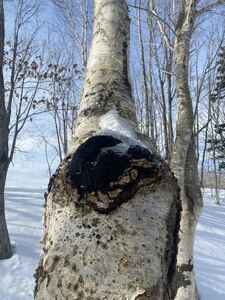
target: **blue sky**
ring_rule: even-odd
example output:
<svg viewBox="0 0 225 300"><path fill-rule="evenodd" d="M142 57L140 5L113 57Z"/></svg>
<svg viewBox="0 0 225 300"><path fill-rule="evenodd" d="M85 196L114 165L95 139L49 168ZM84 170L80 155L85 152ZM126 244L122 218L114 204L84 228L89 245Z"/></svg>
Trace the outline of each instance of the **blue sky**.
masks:
<svg viewBox="0 0 225 300"><path fill-rule="evenodd" d="M45 158L44 151L44 146L41 140L38 136L39 133L35 132L36 128L35 121L29 129L29 122L24 131L21 135L18 140L18 146L24 153L16 152L14 155L13 163L10 166L7 179L7 186L33 186L40 187L47 186L49 178L47 166L47 162ZM59 161L55 161L53 169L57 167ZM45 129L43 122L43 131ZM38 125L41 126L41 124Z"/></svg>

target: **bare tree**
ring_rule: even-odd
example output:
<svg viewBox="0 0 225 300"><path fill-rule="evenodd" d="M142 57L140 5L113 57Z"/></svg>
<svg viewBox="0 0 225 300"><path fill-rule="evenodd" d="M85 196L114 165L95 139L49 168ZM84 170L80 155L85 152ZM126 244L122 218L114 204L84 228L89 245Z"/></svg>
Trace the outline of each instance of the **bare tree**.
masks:
<svg viewBox="0 0 225 300"><path fill-rule="evenodd" d="M51 62L48 66L47 77L49 77L49 88L50 98L48 104L49 111L53 119L54 123L55 132L57 139L57 145L59 160L62 161L68 151L69 145L72 135L72 131L73 127L72 124L77 112L76 89L76 81L78 72L76 64L67 65L69 64L61 65L59 60L56 64Z"/></svg>
<svg viewBox="0 0 225 300"><path fill-rule="evenodd" d="M191 95L189 87L189 75L190 45L191 41L198 17L225 3L224 1L217 1L198 10L197 6L200 1L188 0L179 0L177 21L175 35L174 53L176 70L176 86L177 108L176 137L173 156L172 167L181 189L182 211L180 230L179 234L180 240L178 249L177 264L177 273L176 280L178 284L177 289L177 293L175 299L197 299L198 297L194 274L193 261L193 250L195 230L197 222L202 206L202 199L199 182L194 133L194 115Z"/></svg>
<svg viewBox="0 0 225 300"><path fill-rule="evenodd" d="M70 0L66 1L60 0L51 0L55 5L60 16L59 20L60 20L61 27L64 27L64 32L70 39L78 54L77 60L81 59L81 69L85 70L87 64L88 46L88 34L90 27L91 27L89 23L90 5L91 5L89 0Z"/></svg>
<svg viewBox="0 0 225 300"><path fill-rule="evenodd" d="M152 0L144 1L139 1L128 1L131 10L131 15L133 19L137 19L137 36L133 32L132 38L133 52L139 54L134 58L141 63L136 64L133 73L135 83L134 87L135 99L140 98L137 107L137 114L142 116L142 128L144 123L151 129L150 137L154 140L157 146L157 150L170 162L172 153L173 141L173 121L172 104L174 97L174 66L172 45L174 37L174 31L172 28L174 22L173 18L173 8L171 3L166 4L165 12L159 16L156 10L159 4ZM138 36L140 46L138 49L135 44ZM136 10L136 15L132 12Z"/></svg>
<svg viewBox="0 0 225 300"><path fill-rule="evenodd" d="M6 178L8 166L8 126L6 116L5 96L4 85L3 69L4 49L4 39L5 41L4 35L5 31L4 26L4 15L3 0L0 0L0 27L1 25L0 32L0 259L8 258L12 255L9 237L7 228L6 224L5 215L4 194Z"/></svg>
<svg viewBox="0 0 225 300"><path fill-rule="evenodd" d="M37 113L33 111L37 103L36 97L40 82L42 77L40 73L41 65L41 58L33 51L32 44L38 30L37 26L29 37L23 40L21 38L21 32L24 25L28 24L38 11L39 6L35 1L31 4L25 0L18 0L14 28L14 32L12 42L7 42L7 46L4 53L5 40L4 15L3 1L0 2L1 28L1 57L0 61L1 75L1 81L0 124L0 206L0 259L8 258L12 255L9 237L5 220L4 192L8 168L13 158L19 133L22 131L27 120ZM4 75L6 75L4 83ZM44 101L40 100L41 104Z"/></svg>

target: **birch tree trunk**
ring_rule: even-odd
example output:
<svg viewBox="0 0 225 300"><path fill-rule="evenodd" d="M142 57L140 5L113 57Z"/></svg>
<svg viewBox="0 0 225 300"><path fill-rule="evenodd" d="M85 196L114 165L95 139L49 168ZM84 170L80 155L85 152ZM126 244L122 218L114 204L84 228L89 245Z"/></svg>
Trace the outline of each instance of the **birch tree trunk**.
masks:
<svg viewBox="0 0 225 300"><path fill-rule="evenodd" d="M4 196L5 184L8 167L8 126L6 114L4 85L3 70L4 45L4 15L3 0L1 0L0 3L0 259L6 259L10 257L12 253L11 251L11 247L6 223L5 214L5 205Z"/></svg>
<svg viewBox="0 0 225 300"><path fill-rule="evenodd" d="M129 33L129 20L127 7L124 0L95 0L95 11L92 44L86 74L84 89L80 104L80 113L77 121L73 144L66 158L61 164L49 184L45 215L44 253L35 275L36 279L35 300L68 299L118 299L138 300L151 299L173 299L172 283L176 265L177 240L179 224L180 204L176 181L166 164L143 143L139 139L139 134L136 123L134 103L132 97L128 71Z"/></svg>
<svg viewBox="0 0 225 300"><path fill-rule="evenodd" d="M194 118L191 95L189 90L188 77L190 43L193 31L196 14L196 6L198 1L190 0L180 0L179 5L179 14L176 29L176 33L174 51L176 70L176 80L177 112L176 137L172 162L172 168L178 180L181 191L182 211L179 235L180 240L178 245L177 270L175 284L177 291L175 299L184 300L194 300L198 298L193 265L193 251L195 231L197 222L202 206L202 198L198 176L197 161L196 154L195 141L193 133L194 123Z"/></svg>

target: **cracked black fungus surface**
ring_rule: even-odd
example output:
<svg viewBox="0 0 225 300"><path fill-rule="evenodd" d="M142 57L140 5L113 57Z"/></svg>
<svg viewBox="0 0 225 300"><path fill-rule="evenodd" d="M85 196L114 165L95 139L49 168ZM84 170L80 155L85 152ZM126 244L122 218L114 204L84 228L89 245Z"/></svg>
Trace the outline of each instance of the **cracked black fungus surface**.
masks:
<svg viewBox="0 0 225 300"><path fill-rule="evenodd" d="M72 157L67 169L67 175L70 180L72 185L77 189L81 198L85 197L89 193L99 191L106 194L110 189L109 184L112 182L116 181L123 172L131 167L131 161L134 160L144 159L151 162L154 158L152 153L146 148L136 145L131 145L125 153L113 150L113 147L122 143L122 141L112 136L93 136L80 146Z"/></svg>

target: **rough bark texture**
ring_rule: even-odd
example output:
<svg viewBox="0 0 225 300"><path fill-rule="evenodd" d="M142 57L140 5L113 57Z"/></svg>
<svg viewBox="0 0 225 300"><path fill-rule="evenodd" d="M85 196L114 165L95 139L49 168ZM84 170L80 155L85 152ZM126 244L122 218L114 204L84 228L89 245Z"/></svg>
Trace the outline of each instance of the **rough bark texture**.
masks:
<svg viewBox="0 0 225 300"><path fill-rule="evenodd" d="M5 259L10 257L12 253L11 248L5 217L5 208L4 193L6 177L7 172L8 168L8 126L6 110L5 105L5 94L4 87L3 68L4 46L4 15L3 0L1 0L0 3L0 259Z"/></svg>
<svg viewBox="0 0 225 300"><path fill-rule="evenodd" d="M180 300L194 300L198 298L193 265L193 252L195 229L202 205L202 198L198 176L195 142L193 135L194 121L194 117L190 92L188 82L189 55L190 47L190 43L193 31L196 14L196 9L197 1L191 0L181 0L179 4L179 11L178 20L176 28L176 35L174 51L176 70L177 113L176 136L172 164L172 168L178 181L179 186L181 189L182 213L179 236L180 240L178 247L177 266L177 271L174 283L174 287L176 295L175 299Z"/></svg>
<svg viewBox="0 0 225 300"><path fill-rule="evenodd" d="M136 125L135 114L128 74L128 65L129 23L127 7L123 0L96 0L93 37L90 57L87 67L85 85L80 105L80 114L77 122L73 144L66 158L60 165L50 182L46 200L44 246L44 253L35 275L36 281L35 300L69 299L100 300L104 299L117 300L172 299L172 281L176 267L176 259L180 213L180 202L177 184L167 165L138 139L139 134Z"/></svg>

